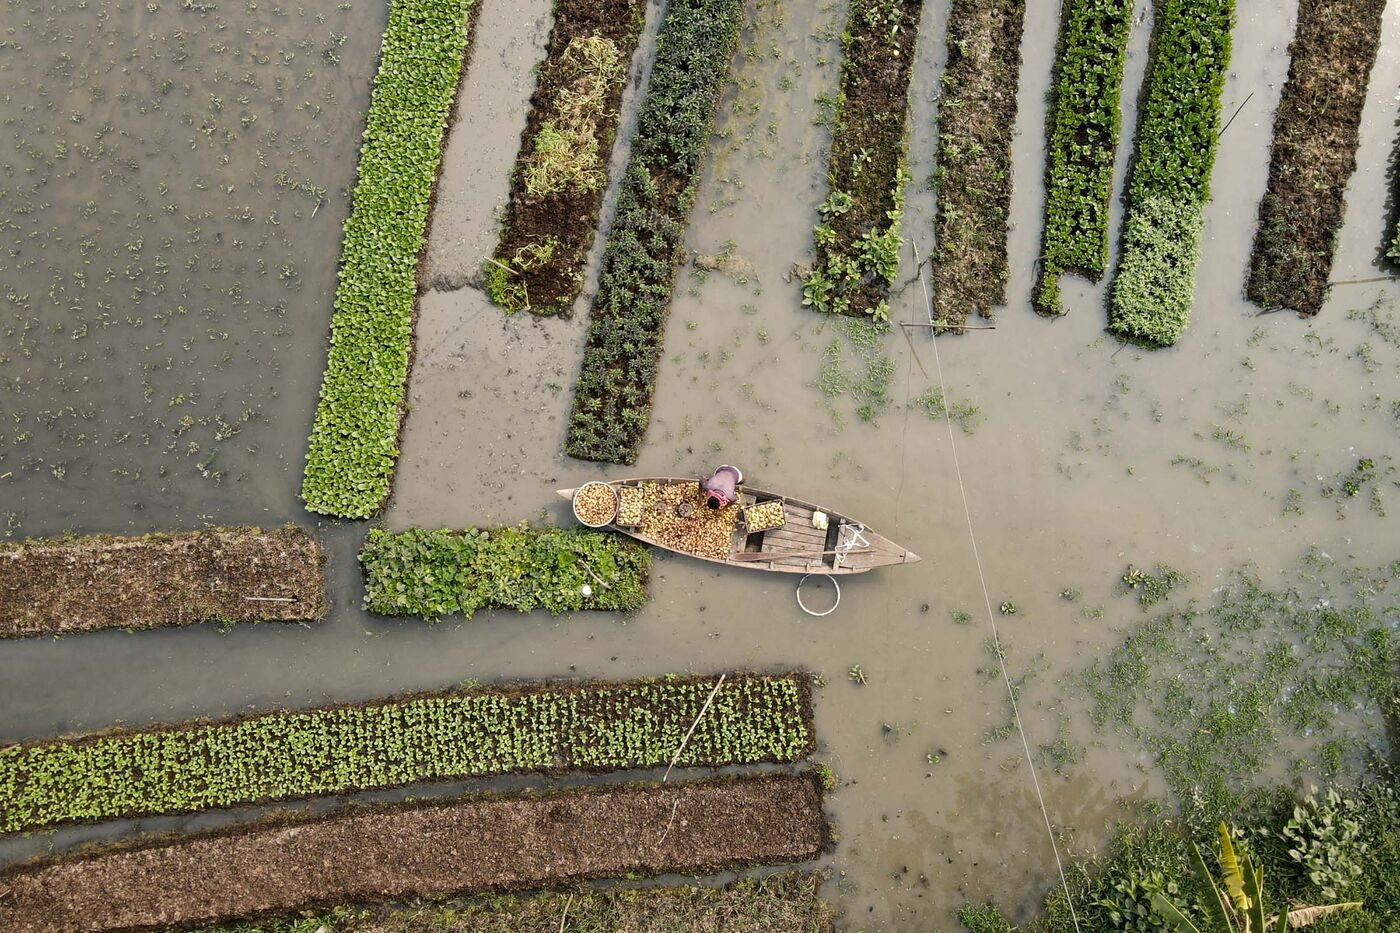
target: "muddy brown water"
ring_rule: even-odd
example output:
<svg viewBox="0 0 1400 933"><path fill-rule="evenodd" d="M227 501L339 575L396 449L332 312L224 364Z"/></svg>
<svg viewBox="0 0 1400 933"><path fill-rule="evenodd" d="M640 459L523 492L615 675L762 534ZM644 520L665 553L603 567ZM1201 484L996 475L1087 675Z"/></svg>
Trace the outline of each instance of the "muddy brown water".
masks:
<svg viewBox="0 0 1400 933"><path fill-rule="evenodd" d="M430 627L364 615L354 555L364 525L325 524L333 607L325 623L88 636L0 645L0 741L510 678L643 675L671 671L804 666L827 679L816 701L822 753L842 784L828 802L840 833L829 889L851 929L948 929L963 897L993 896L1024 917L1056 875L1019 739L987 739L1007 718L1003 685L982 675L989 631L946 431L910 401L935 387L940 361L951 398L980 408L980 426L955 441L992 608L1011 599L1018 613L997 617L1013 674L1036 668L1021 708L1031 750L1064 735L1088 751L1067 779L1036 757L1048 811L1076 854L1102 844L1124 798L1165 794L1161 778L1138 748L1094 733L1059 681L1108 650L1141 612L1115 590L1126 564L1164 561L1192 573L1201 596L1246 562L1274 581L1310 546L1369 565L1396 558L1395 486L1386 518L1352 499L1343 513L1320 489L1363 457L1400 459L1400 349L1349 310L1400 315L1396 281L1336 286L1319 318L1258 314L1241 296L1275 108L1285 75L1293 5L1241 1L1224 113L1246 105L1220 141L1192 326L1176 349L1148 354L1104 335L1104 286L1065 278L1066 317L1042 321L1028 306L1040 236L1045 105L1057 11L1035 3L1027 10L1014 162L1009 301L993 330L940 341L895 329L882 341L895 369L877 425L862 423L850 398L826 399L816 385L838 327L801 308L790 266L808 259L829 134L814 122L816 95L835 92L844 4L754 1L691 223L691 250L737 257L729 272L681 269L648 442L635 468L601 468L560 454L592 281L569 321L503 317L473 285L493 240L537 59L548 34L548 2L487 3L449 146L431 238L406 430L389 527L568 519L552 491L592 477L702 470L719 460L741 464L754 483L831 503L920 552L925 563L843 582L841 608L822 620L802 615L786 576L716 572L699 563L660 555L650 605L632 617L489 614ZM103 3L6 6L0 85L7 98L0 166L7 251L0 265L0 513L18 536L74 530L132 532L219 522L312 522L294 498L325 347L335 261L384 7L359 0L341 7ZM1400 88L1400 6L1390 5L1372 79L1333 280L1373 279L1391 197L1387 176ZM907 234L931 250L929 176L947 4L927 4L914 74ZM0 841L5 861L114 834L208 825L224 816L125 823ZM1151 18L1140 2L1125 82L1121 189ZM653 6L625 99L621 135L629 134L658 19ZM893 302L899 320L925 320L917 282ZM1302 514L1284 514L1289 488L1302 495Z"/></svg>

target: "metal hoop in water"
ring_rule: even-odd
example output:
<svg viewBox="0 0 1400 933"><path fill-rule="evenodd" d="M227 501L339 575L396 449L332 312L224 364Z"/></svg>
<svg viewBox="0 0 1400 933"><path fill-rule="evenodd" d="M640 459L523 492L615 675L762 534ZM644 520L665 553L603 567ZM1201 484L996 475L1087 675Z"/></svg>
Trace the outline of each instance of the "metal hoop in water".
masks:
<svg viewBox="0 0 1400 933"><path fill-rule="evenodd" d="M840 605L841 593L839 583L829 574L821 572L814 572L803 575L796 588L796 597L798 605L806 614L816 617L823 617L832 613ZM802 600L801 591L803 585L811 576L819 576L824 577L830 581L836 590L836 599L832 606L824 611L817 612L806 607Z"/></svg>

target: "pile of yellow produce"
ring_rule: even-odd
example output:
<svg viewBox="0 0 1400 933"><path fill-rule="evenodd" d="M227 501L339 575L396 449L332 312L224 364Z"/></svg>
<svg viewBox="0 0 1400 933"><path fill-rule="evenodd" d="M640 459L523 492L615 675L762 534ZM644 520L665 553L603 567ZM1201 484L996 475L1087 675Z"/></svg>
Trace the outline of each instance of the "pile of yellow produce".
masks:
<svg viewBox="0 0 1400 933"><path fill-rule="evenodd" d="M591 527L599 527L612 521L617 511L617 499L611 487L604 483L594 481L586 484L576 492L573 502L574 512L579 521Z"/></svg>
<svg viewBox="0 0 1400 933"><path fill-rule="evenodd" d="M714 511L707 507L698 483L680 483L674 484L644 483L642 487L643 509L641 532L664 546L699 556L720 559L727 558L731 549L731 539L739 514L739 506L735 504Z"/></svg>
<svg viewBox="0 0 1400 933"><path fill-rule="evenodd" d="M748 532L753 533L780 528L785 524L785 515L782 502L778 500L771 500L747 508L744 512L745 525Z"/></svg>
<svg viewBox="0 0 1400 933"><path fill-rule="evenodd" d="M634 486L625 486L618 489L619 505L617 519L617 524L625 526L636 526L641 524L644 505L644 496L641 488Z"/></svg>

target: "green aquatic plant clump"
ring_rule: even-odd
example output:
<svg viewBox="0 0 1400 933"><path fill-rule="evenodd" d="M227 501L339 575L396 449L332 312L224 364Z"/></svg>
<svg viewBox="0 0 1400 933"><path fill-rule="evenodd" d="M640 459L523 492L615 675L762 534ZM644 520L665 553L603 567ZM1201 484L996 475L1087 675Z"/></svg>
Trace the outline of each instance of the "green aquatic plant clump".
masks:
<svg viewBox="0 0 1400 933"><path fill-rule="evenodd" d="M1040 279L1033 300L1038 311L1047 314L1063 314L1059 296L1059 277L1064 272L1077 272L1096 282L1103 274L1108 260L1108 228L1114 161L1121 125L1119 103L1133 4L1130 0L1067 0L1063 13L1052 91L1053 97L1048 127L1045 220Z"/></svg>
<svg viewBox="0 0 1400 933"><path fill-rule="evenodd" d="M366 518L375 512L388 496L396 459L412 339L418 256L421 251L449 113L470 41L474 0L393 0L366 122L351 215L346 219L328 358L308 449L301 495L309 511L351 518Z"/></svg>
<svg viewBox="0 0 1400 933"><path fill-rule="evenodd" d="M574 528L532 529L521 525L485 530L413 529L397 533L372 528L358 557L365 573L365 610L389 616L417 616L431 621L460 612L469 619L476 610L493 607L529 611L542 608L554 613L588 610L631 611L645 604L651 557L645 547L614 534Z"/></svg>
<svg viewBox="0 0 1400 933"><path fill-rule="evenodd" d="M0 832L11 833L64 823L188 812L433 781L531 771L610 770L666 766L676 758L685 767L798 761L813 750L809 689L803 676L731 675L715 690L717 678L666 679L635 683L582 683L471 690L386 700L360 706L323 708L167 729L83 737L0 749Z"/></svg>
<svg viewBox="0 0 1400 933"><path fill-rule="evenodd" d="M1127 339L1154 346L1170 346L1185 332L1189 319L1199 255L1202 221L1216 149L1220 98L1230 58L1234 0L1164 0L1156 6L1153 47L1136 137L1136 156L1128 182L1123 251L1110 302L1110 330Z"/></svg>
<svg viewBox="0 0 1400 933"><path fill-rule="evenodd" d="M568 454L579 459L632 464L649 423L654 387L677 266L684 248L684 235L718 102L736 45L744 6L736 0L675 0L668 6L658 39L656 56L602 262L598 291L593 301L584 358L575 391L565 448Z"/></svg>

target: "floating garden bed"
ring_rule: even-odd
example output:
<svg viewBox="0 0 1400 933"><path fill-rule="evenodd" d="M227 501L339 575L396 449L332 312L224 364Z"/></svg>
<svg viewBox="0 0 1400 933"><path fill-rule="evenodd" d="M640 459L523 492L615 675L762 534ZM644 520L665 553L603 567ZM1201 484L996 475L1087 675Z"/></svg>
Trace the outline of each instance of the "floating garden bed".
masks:
<svg viewBox="0 0 1400 933"><path fill-rule="evenodd" d="M921 4L915 0L852 0L842 41L843 53L840 90L833 113L834 127L828 172L829 194L820 206L821 223L814 230L816 253L814 264L803 280L803 304L822 312L872 316L878 321L888 320L888 290L898 272L905 183L908 178L904 127L909 83L920 21Z"/></svg>
<svg viewBox="0 0 1400 933"><path fill-rule="evenodd" d="M755 777L571 789L548 794L503 795L401 805L319 819L298 818L30 865L0 875L0 928L31 933L209 923L227 918L298 909L329 902L443 897L466 892L503 891L588 879L683 872L696 874L755 864L790 862L814 858L829 844L820 785L814 775L773 774Z"/></svg>
<svg viewBox="0 0 1400 933"><path fill-rule="evenodd" d="M571 931L666 931L672 933L827 933L834 928L834 911L821 897L822 875L811 872L787 872L758 879L744 879L720 888L704 886L594 889L586 886L572 891L456 899L428 905L403 906L377 905L351 906L204 929L203 933L308 933L322 927L335 933L509 933L556 933L566 918Z"/></svg>
<svg viewBox="0 0 1400 933"><path fill-rule="evenodd" d="M373 514L388 497L396 458L413 337L418 262L423 246L449 116L474 32L476 0L392 0L364 133L351 215L346 219L327 364L306 458L302 497L309 511L359 519Z"/></svg>
<svg viewBox="0 0 1400 933"><path fill-rule="evenodd" d="M301 528L290 526L273 530L254 528L216 528L193 532L126 537L104 535L0 543L0 636L9 637L86 632L109 628L146 629L205 622L304 621L322 618L326 611L322 550L315 538Z"/></svg>
<svg viewBox="0 0 1400 933"><path fill-rule="evenodd" d="M1015 121L1025 0L953 0L947 31L948 62L942 78L936 175L935 249L932 266L934 320L961 326L972 311L989 318L994 307L1004 303L1007 274L1007 235L1011 189L1011 144Z"/></svg>
<svg viewBox="0 0 1400 933"><path fill-rule="evenodd" d="M567 432L566 453L580 459L621 463L633 463L647 427L677 265L683 252L685 231L694 198L699 169L711 133L716 105L734 54L743 7L739 0L672 0L661 24L655 59L602 262L598 291L593 301L586 347Z"/></svg>
<svg viewBox="0 0 1400 933"><path fill-rule="evenodd" d="M1268 188L1261 201L1246 293L1251 301L1268 308L1287 308L1309 316L1321 311L1345 209L1345 187L1355 167L1361 117L1370 73L1377 54L1385 0L1300 0L1289 74L1275 118Z"/></svg>
<svg viewBox="0 0 1400 933"><path fill-rule="evenodd" d="M1156 5L1152 47L1137 126L1135 160L1129 175L1122 252L1110 299L1110 331L1131 341L1154 346L1171 346L1187 328L1193 300L1203 218L1216 148L1220 99L1230 55L1234 0L1162 0Z"/></svg>
<svg viewBox="0 0 1400 933"><path fill-rule="evenodd" d="M1115 154L1121 125L1119 102L1133 8L1133 0L1066 0L1061 20L1048 126L1045 217L1039 281L1034 291L1034 305L1043 314L1062 314L1058 283L1062 273L1075 272L1097 282L1102 276L1108 261L1108 226Z"/></svg>
<svg viewBox="0 0 1400 933"><path fill-rule="evenodd" d="M555 0L554 23L524 131L499 245L483 271L487 291L494 302L510 311L526 310L543 315L566 313L581 289L586 261L608 180L608 164L618 120L618 106L645 15L645 0Z"/></svg>
<svg viewBox="0 0 1400 933"><path fill-rule="evenodd" d="M715 691L716 678L670 679L652 682L559 684L468 690L166 728L85 736L0 749L0 832L16 832L55 824L195 811L440 780L531 771L610 770L670 765L688 729L700 718L677 763L698 766L797 761L813 750L809 686L804 676L735 675Z"/></svg>
<svg viewBox="0 0 1400 933"><path fill-rule="evenodd" d="M469 618L480 608L504 608L527 611L543 608L553 613L586 610L628 611L640 608L646 601L651 556L645 547L616 534L572 528L531 529L520 525L468 531L413 529L399 533L371 529L359 556L366 579L365 609L389 616L417 616L431 621L458 612Z"/></svg>

